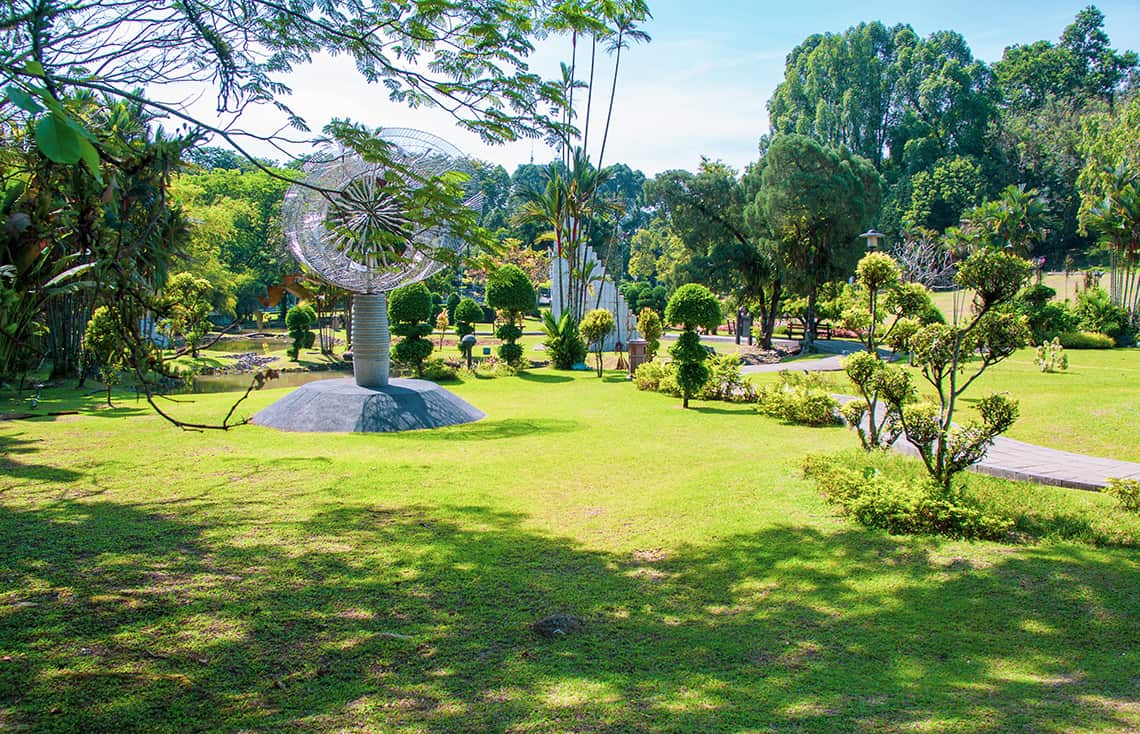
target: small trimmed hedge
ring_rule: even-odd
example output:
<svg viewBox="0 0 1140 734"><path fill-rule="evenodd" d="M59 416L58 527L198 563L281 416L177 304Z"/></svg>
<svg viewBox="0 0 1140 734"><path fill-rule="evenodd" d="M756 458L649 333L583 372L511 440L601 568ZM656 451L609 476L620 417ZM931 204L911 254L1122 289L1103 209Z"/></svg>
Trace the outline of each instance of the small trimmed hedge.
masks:
<svg viewBox="0 0 1140 734"><path fill-rule="evenodd" d="M941 535L966 539L1000 540L1006 538L1015 525L1011 520L991 515L983 511L974 500L958 492L947 493L928 481L911 481L887 477L872 467L857 468L845 463L837 463L834 456L817 456L809 455L804 462L804 475L815 480L825 499L865 526L882 529L893 534Z"/></svg>
<svg viewBox="0 0 1140 734"><path fill-rule="evenodd" d="M757 392L757 408L761 413L795 424L817 426L832 425L839 422L838 403L829 393L824 384L823 378L816 372L801 372L781 371L779 382L762 386Z"/></svg>
<svg viewBox="0 0 1140 734"><path fill-rule="evenodd" d="M1116 345L1113 338L1102 333L1083 331L1069 332L1059 335L1059 339L1062 346L1068 349L1111 349Z"/></svg>

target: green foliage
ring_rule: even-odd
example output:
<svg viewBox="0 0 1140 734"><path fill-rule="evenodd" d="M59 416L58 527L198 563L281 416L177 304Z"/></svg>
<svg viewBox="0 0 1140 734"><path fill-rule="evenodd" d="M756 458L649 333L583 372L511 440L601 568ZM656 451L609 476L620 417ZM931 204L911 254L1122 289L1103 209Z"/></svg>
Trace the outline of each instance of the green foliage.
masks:
<svg viewBox="0 0 1140 734"><path fill-rule="evenodd" d="M453 320L457 336L461 338L466 335L475 332L474 324L480 321L483 316L483 311L480 305L470 297L465 297L458 302L454 311L454 316Z"/></svg>
<svg viewBox="0 0 1140 734"><path fill-rule="evenodd" d="M392 348L392 357L398 363L414 370L418 376L423 376L423 363L431 354L433 347L431 340L427 338L433 330L432 318L433 304L431 293L422 281L394 289L389 296L389 317L392 333L403 338Z"/></svg>
<svg viewBox="0 0 1140 734"><path fill-rule="evenodd" d="M690 283L682 286L676 290L670 298L665 311L665 323L680 325L686 330L693 331L699 328L713 329L721 323L722 317L720 303L708 288L699 284Z"/></svg>
<svg viewBox="0 0 1140 734"><path fill-rule="evenodd" d="M517 366L522 359L523 349L514 342L523 334L517 324L525 313L530 313L535 309L536 297L534 288L527 275L517 265L507 264L494 271L488 279L487 292L487 302L490 307L498 309L505 314L507 322L498 328L495 335L504 342L499 349L500 359L511 365Z"/></svg>
<svg viewBox="0 0 1140 734"><path fill-rule="evenodd" d="M837 411L838 403L829 393L823 379L818 373L807 371L801 372L781 371L778 382L762 385L757 391L758 410L762 413L794 424L816 426L833 425L838 422Z"/></svg>
<svg viewBox="0 0 1140 734"><path fill-rule="evenodd" d="M498 352L500 359L507 364L516 367L520 366L524 352L522 345L511 342L500 345Z"/></svg>
<svg viewBox="0 0 1140 734"><path fill-rule="evenodd" d="M1039 345L1036 349L1035 360L1042 372L1050 373L1068 370L1068 358L1058 337L1054 337L1051 342Z"/></svg>
<svg viewBox="0 0 1140 734"><path fill-rule="evenodd" d="M603 375L603 349L604 341L609 334L613 332L615 325L613 315L609 310L600 308L592 310L585 315L579 327L580 332L582 337L588 345L592 346L595 354L598 378Z"/></svg>
<svg viewBox="0 0 1140 734"><path fill-rule="evenodd" d="M709 372L709 378L696 394L697 398L703 400L718 400L728 402L754 402L756 398L756 391L752 383L743 376L740 370L740 357L735 354L717 354L711 356L706 362Z"/></svg>
<svg viewBox="0 0 1140 734"><path fill-rule="evenodd" d="M106 387L106 404L111 406L111 391L113 386L119 382L119 373L126 363L126 345L120 334L119 317L109 306L100 306L93 313L86 327L83 338L84 360L87 367L97 368Z"/></svg>
<svg viewBox="0 0 1140 734"><path fill-rule="evenodd" d="M515 264L506 264L494 271L488 278L486 296L487 303L490 307L507 312L513 315L529 313L535 309L536 295L533 285L527 275Z"/></svg>
<svg viewBox="0 0 1140 734"><path fill-rule="evenodd" d="M975 308L980 311L987 310L1000 303L1012 301L1030 276L1033 266L1020 256L1003 249L986 248L979 250L962 262L955 277L955 282L962 287L975 291Z"/></svg>
<svg viewBox="0 0 1140 734"><path fill-rule="evenodd" d="M995 437L1008 429L1017 416L1017 403L1002 395L992 395L976 403L981 419L960 426L955 423L955 409L959 398L985 370L1010 356L1029 341L1029 332L1023 318L1010 309L1011 302L1030 274L1030 263L1004 250L980 249L961 264L956 277L960 285L976 290L973 318L961 325L931 324L919 328L909 340L911 361L934 390L938 403L907 404L913 395L908 372L892 382L884 397L890 408L899 414L907 441L916 448L933 481L949 495L953 476L982 458Z"/></svg>
<svg viewBox="0 0 1140 734"><path fill-rule="evenodd" d="M708 352L701 344L695 328L687 327L679 336L669 351L676 365L676 381L680 389L684 408L688 407L689 399L700 391L709 378L709 371L704 362L709 356ZM689 318L691 324L710 323L701 319L712 319L712 306L716 306L717 320L719 322L719 305L704 286L690 284L678 290L671 299L666 312L668 317L672 316L679 319ZM691 285L692 289L682 294Z"/></svg>
<svg viewBox="0 0 1140 734"><path fill-rule="evenodd" d="M1115 497L1120 507L1127 512L1134 513L1140 513L1140 480L1115 478L1110 478L1104 492Z"/></svg>
<svg viewBox="0 0 1140 734"><path fill-rule="evenodd" d="M390 294L388 308L390 322L394 324L406 324L430 321L432 316L432 300L430 292L424 283L418 282L394 289Z"/></svg>
<svg viewBox="0 0 1140 734"><path fill-rule="evenodd" d="M660 339L663 333L663 326L659 314L651 308L645 307L639 312L637 323L637 330L646 342L647 360L652 361L656 356L660 348Z"/></svg>
<svg viewBox="0 0 1140 734"><path fill-rule="evenodd" d="M544 342L547 352L555 369L568 370L576 364L584 360L587 352L586 345L569 310L565 311L559 319L555 319L548 309L543 312L543 328L546 335Z"/></svg>
<svg viewBox="0 0 1140 734"><path fill-rule="evenodd" d="M162 291L160 306L163 316L160 325L170 339L183 338L196 358L198 345L210 328L208 317L212 309L208 296L211 286L209 282L188 272L181 272L171 277Z"/></svg>
<svg viewBox="0 0 1140 734"><path fill-rule="evenodd" d="M1123 345L1129 342L1133 335L1129 327L1129 317L1125 309L1113 303L1108 292L1101 288L1096 287L1082 290L1078 295L1075 310L1078 328L1083 331L1094 332L1107 335L1113 339L1116 345Z"/></svg>
<svg viewBox="0 0 1140 734"><path fill-rule="evenodd" d="M458 379L458 368L448 363L442 358L435 358L427 359L424 363L421 378L435 382L453 381Z"/></svg>
<svg viewBox="0 0 1140 734"><path fill-rule="evenodd" d="M289 309L286 316L286 325L292 344L287 351L288 355L292 361L298 361L301 349L310 349L315 342L316 336L312 329L317 323L317 313L310 304L299 304Z"/></svg>
<svg viewBox="0 0 1140 734"><path fill-rule="evenodd" d="M459 295L453 292L448 295L446 302L446 310L449 323L456 323L456 311L461 299Z"/></svg>
<svg viewBox="0 0 1140 734"><path fill-rule="evenodd" d="M1112 349L1115 345L1114 339L1106 334L1084 331L1075 331L1060 334L1057 338L1062 347L1069 349Z"/></svg>
<svg viewBox="0 0 1140 734"><path fill-rule="evenodd" d="M843 359L843 370L859 392L859 398L846 403L841 410L842 416L857 433L864 450L885 449L890 447L904 431L900 413L895 406L907 403L913 397L914 389L903 370L887 365L875 354L860 351Z"/></svg>
<svg viewBox="0 0 1140 734"><path fill-rule="evenodd" d="M804 347L810 351L815 337L817 292L821 284L847 275L863 250L863 246L857 235L872 223L880 208L881 178L869 161L854 155L846 148L829 148L801 134L777 135L764 158L757 206L779 247L784 273L808 298Z"/></svg>
<svg viewBox="0 0 1140 734"><path fill-rule="evenodd" d="M1059 335L1073 330L1077 325L1076 315L1072 312L1066 303L1056 303L1053 299L1057 291L1042 284L1036 284L1025 287L1016 297L1014 305L1018 312L1025 317L1033 343L1043 345Z"/></svg>
<svg viewBox="0 0 1140 734"><path fill-rule="evenodd" d="M672 366L653 361L648 361L638 366L634 373L634 381L638 390L647 391L658 391L662 380L669 374L676 372Z"/></svg>
<svg viewBox="0 0 1140 734"><path fill-rule="evenodd" d="M843 512L866 526L883 529L893 534L926 534L968 539L1003 540L1014 526L1011 520L986 513L977 503L961 493L947 494L936 484L889 478L871 467L854 467L826 456L808 456L805 460L805 475L814 480L827 500L841 508Z"/></svg>

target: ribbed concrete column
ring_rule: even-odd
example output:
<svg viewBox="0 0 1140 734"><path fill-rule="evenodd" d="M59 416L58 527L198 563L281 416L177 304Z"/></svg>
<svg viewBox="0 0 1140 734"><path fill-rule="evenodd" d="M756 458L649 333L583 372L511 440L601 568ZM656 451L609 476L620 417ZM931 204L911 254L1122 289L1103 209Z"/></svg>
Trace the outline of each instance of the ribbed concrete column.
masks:
<svg viewBox="0 0 1140 734"><path fill-rule="evenodd" d="M387 386L389 382L390 352L390 336L388 322L388 301L387 294L356 294L353 299L353 329L352 340L353 366L356 385L367 388L379 388Z"/></svg>

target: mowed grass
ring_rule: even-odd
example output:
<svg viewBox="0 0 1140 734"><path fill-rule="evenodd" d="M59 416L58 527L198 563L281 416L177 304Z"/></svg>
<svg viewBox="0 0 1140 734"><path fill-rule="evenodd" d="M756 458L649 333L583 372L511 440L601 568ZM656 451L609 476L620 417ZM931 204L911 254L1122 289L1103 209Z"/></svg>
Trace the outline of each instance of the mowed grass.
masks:
<svg viewBox="0 0 1140 734"><path fill-rule="evenodd" d="M1068 371L1043 374L1035 362L1035 349L1023 349L998 366L984 373L965 396L968 407L991 392L1007 392L1019 401L1020 417L1007 434L1013 438L1058 449L1097 456L1140 462L1140 348L1106 350L1066 350L1069 360Z"/></svg>
<svg viewBox="0 0 1140 734"><path fill-rule="evenodd" d="M82 405L82 414L0 425L0 729L56 732L195 731L547 732L1134 731L1140 728L1140 551L1049 541L1012 545L894 537L838 519L799 472L805 453L855 447L855 437L841 428L810 429L782 425L741 406L697 402L685 412L674 398L638 392L625 380L537 370L515 378L470 381L451 388L489 414L477 424L396 436L284 434L251 425L225 434L179 432L127 399L115 410L94 410L99 398L46 397L42 409ZM530 624L554 612L583 618L582 630L554 640L535 635ZM1073 501L1109 513L1107 496L1047 491L1059 513ZM231 395L213 395L177 408L194 417L219 416ZM255 409L284 394L270 389L250 401ZM1040 489L1004 483L1034 502Z"/></svg>

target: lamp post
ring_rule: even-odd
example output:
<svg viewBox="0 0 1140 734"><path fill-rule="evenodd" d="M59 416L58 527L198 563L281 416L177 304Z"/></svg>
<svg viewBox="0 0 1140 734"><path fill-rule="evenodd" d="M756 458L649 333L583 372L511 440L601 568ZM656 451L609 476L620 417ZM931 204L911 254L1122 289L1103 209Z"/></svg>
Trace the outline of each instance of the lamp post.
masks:
<svg viewBox="0 0 1140 734"><path fill-rule="evenodd" d="M866 240L868 251L875 251L879 250L879 244L881 239L886 236L873 228L858 236L861 238Z"/></svg>

